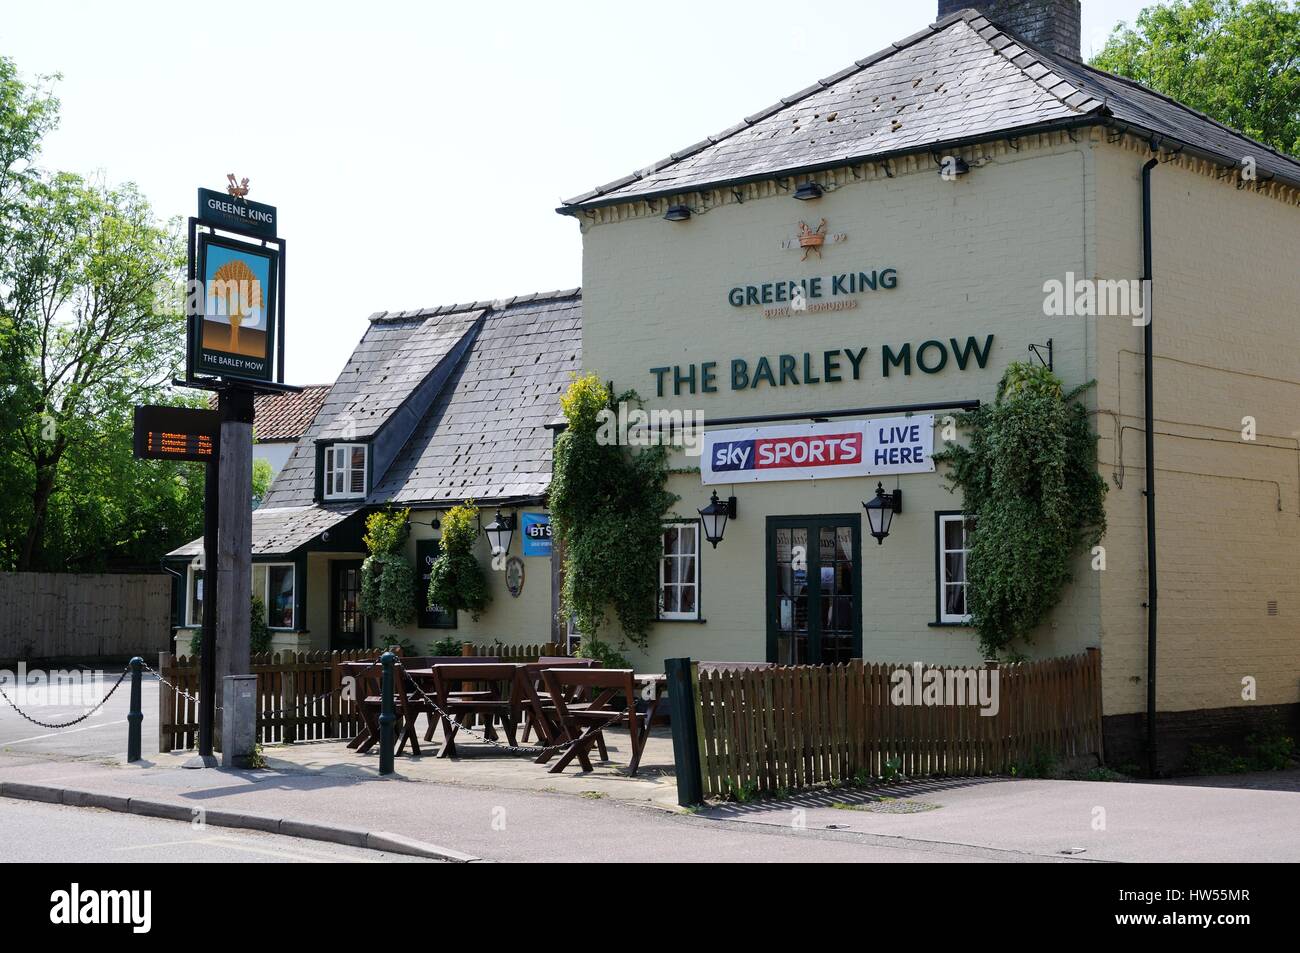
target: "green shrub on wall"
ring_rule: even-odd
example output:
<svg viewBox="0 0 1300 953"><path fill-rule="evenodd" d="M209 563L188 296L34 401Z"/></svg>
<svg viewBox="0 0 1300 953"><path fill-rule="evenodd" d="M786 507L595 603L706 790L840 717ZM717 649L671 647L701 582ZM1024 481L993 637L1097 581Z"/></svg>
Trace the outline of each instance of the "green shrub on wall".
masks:
<svg viewBox="0 0 1300 953"><path fill-rule="evenodd" d="M402 551L409 532L409 509L373 513L367 518L364 542L370 554L362 564L360 607L364 614L393 626L410 625L415 619L415 569Z"/></svg>
<svg viewBox="0 0 1300 953"><path fill-rule="evenodd" d="M476 622L491 600L486 577L481 566L472 551L477 537L478 509L471 500L449 509L442 519L442 533L439 543L439 553L431 567L428 595L430 603L441 605L446 611L468 611Z"/></svg>
<svg viewBox="0 0 1300 953"><path fill-rule="evenodd" d="M967 559L967 606L986 657L1004 657L1014 653L1013 643L1031 641L1031 633L1059 601L1065 584L1071 579L1070 563L1082 551L1097 544L1105 530L1105 482L1097 472L1096 438L1080 396L1091 384L1063 393L1062 380L1042 366L1020 362L1010 365L1000 382L995 403L959 416L958 425L969 432L969 446L952 445L933 459L950 464L947 481L964 493L963 511L974 520Z"/></svg>
<svg viewBox="0 0 1300 953"><path fill-rule="evenodd" d="M668 449L658 445L636 451L599 438L604 410L615 414L620 402L640 402L634 391L615 396L611 388L593 374L575 380L560 401L568 426L554 444L552 480L548 498L553 531L564 556L564 579L561 596L562 614L575 617L585 653L600 652L597 634L611 608L625 637L643 647L657 615L658 563L662 553L662 521L677 497L666 490Z"/></svg>

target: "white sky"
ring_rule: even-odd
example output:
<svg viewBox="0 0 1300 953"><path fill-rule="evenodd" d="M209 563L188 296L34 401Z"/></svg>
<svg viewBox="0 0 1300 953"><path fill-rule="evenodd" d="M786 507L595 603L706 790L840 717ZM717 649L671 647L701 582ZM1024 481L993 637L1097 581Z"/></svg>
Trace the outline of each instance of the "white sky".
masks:
<svg viewBox="0 0 1300 953"><path fill-rule="evenodd" d="M45 144L43 166L138 183L162 217L195 215L196 187L223 188L227 171L251 178L250 198L277 206L288 247L287 378L298 385L333 381L373 313L577 286L582 278L578 224L553 212L560 200L649 164L933 22L935 0L820 0L808 4L770 0L657 0L653 3L499 0L475 3L271 1L197 4L140 0L0 0L0 54L14 59L25 78L61 72L62 122ZM1084 55L1097 51L1116 22L1135 20L1142 0L1083 0Z"/></svg>

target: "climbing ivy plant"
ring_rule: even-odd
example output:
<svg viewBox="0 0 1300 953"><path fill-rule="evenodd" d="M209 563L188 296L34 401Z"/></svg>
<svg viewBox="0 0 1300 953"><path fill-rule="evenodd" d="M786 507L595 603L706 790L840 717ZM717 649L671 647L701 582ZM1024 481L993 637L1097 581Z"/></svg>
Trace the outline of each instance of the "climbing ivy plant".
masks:
<svg viewBox="0 0 1300 953"><path fill-rule="evenodd" d="M442 532L439 542L439 554L432 563L428 593L430 603L440 605L448 611L468 611L476 621L490 601L491 596L483 569L472 552L477 537L478 509L471 500L448 510L441 520Z"/></svg>
<svg viewBox="0 0 1300 953"><path fill-rule="evenodd" d="M1092 383L1063 394L1062 380L1042 366L1017 361L1008 368L1000 382L995 402L959 416L956 424L970 434L966 447L954 443L933 458L950 465L946 477L952 489L960 488L964 498L963 511L974 520L967 559L967 606L986 657L1013 656L1016 641L1031 642L1031 633L1059 601L1064 586L1071 578L1071 563L1078 553L1097 544L1105 530L1105 482L1097 472L1096 439L1080 396Z"/></svg>
<svg viewBox="0 0 1300 953"><path fill-rule="evenodd" d="M415 620L415 569L402 550L409 533L409 509L374 512L367 519L364 539L369 555L362 565L360 608L363 613L393 626L406 626Z"/></svg>
<svg viewBox="0 0 1300 953"><path fill-rule="evenodd" d="M599 438L604 410L616 414L619 402L641 403L634 391L617 394L593 374L575 379L560 401L567 426L555 443L549 501L553 534L563 549L564 580L561 595L561 613L576 618L576 626L583 636L583 654L600 653L599 631L608 621L611 610L625 638L644 648L657 613L658 577L663 518L678 497L666 490L668 451L663 445L636 450Z"/></svg>

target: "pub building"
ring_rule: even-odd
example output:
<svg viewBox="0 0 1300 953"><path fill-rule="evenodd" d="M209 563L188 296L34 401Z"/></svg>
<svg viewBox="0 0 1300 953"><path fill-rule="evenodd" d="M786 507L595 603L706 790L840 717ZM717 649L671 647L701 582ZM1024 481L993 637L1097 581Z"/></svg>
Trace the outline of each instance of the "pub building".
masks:
<svg viewBox="0 0 1300 953"><path fill-rule="evenodd" d="M1160 94L1082 64L1078 0L941 3L938 21L639 171L564 202L583 241L583 289L376 316L254 519L254 567L275 610L276 648L346 648L386 636L355 609L364 514L390 504L413 507L409 557L424 565L446 507L473 498L487 520L511 528L511 572L489 572L494 601L478 621L424 607L417 624L393 633L422 649L447 634L484 644L570 639L557 611L559 559L545 538L545 500L559 396L579 370L640 393L647 413L703 414L704 439L673 450L669 489L679 497L664 526L659 618L644 650L603 632L638 667L660 670L665 658L820 663L852 660L979 665L982 656L965 608L965 552L971 527L934 460L958 412L992 400L1011 361L1048 361L1067 389L1095 380L1085 394L1107 490L1104 554L1081 553L1060 603L1023 651L1034 659L1101 649L1107 761L1140 763L1153 637L1162 767L1176 769L1191 742L1231 742L1271 717L1300 722L1300 164ZM176 610L186 624L196 620L197 542L173 555L190 563ZM1158 619L1148 609L1158 580Z"/></svg>

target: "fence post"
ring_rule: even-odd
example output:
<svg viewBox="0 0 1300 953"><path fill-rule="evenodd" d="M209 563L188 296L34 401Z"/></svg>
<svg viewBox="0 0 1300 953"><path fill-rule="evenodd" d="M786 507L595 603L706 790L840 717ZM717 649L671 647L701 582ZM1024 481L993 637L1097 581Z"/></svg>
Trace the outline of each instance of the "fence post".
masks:
<svg viewBox="0 0 1300 953"><path fill-rule="evenodd" d="M167 671L173 666L175 657L172 653L164 651L159 653L157 672L159 676L158 697L159 716L158 721L158 750L163 753L172 751L169 727L174 723L175 698L172 692L161 680L171 674L174 680L174 674Z"/></svg>
<svg viewBox="0 0 1300 953"><path fill-rule="evenodd" d="M131 674L130 707L127 717L128 725L128 745L127 762L135 762L141 760L141 734L143 717L141 691L143 659L136 655L130 661Z"/></svg>
<svg viewBox="0 0 1300 953"><path fill-rule="evenodd" d="M381 685L381 713L379 718L380 738L379 773L384 776L394 772L394 725L396 718L394 708L394 664L396 657L392 652L385 652L381 657L382 670Z"/></svg>
<svg viewBox="0 0 1300 953"><path fill-rule="evenodd" d="M679 804L684 807L703 803L703 789L695 713L694 687L691 676L692 661L688 658L675 658L665 660L669 696L675 767Z"/></svg>

